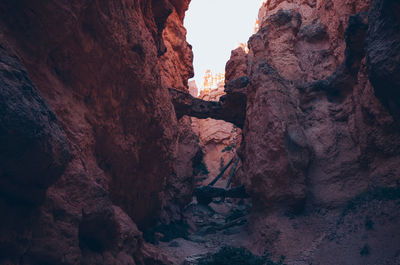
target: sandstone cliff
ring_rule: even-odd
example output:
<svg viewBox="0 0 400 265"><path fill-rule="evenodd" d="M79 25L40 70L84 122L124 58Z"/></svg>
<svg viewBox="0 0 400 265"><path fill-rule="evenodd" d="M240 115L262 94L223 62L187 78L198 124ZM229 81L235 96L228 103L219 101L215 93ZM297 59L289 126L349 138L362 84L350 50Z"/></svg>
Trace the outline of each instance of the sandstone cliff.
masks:
<svg viewBox="0 0 400 265"><path fill-rule="evenodd" d="M189 0L159 1L130 0L122 1L32 1L18 0L0 2L1 91L0 95L1 113L0 137L1 151L0 191L2 219L0 224L0 264L143 264L157 260L157 254L145 247L135 223L143 228L155 223L159 218L166 197L163 192L171 175L188 174L177 165L178 139L182 142L175 113L165 83L184 89L187 85L185 80L192 74L190 46L186 44L182 22ZM174 59L176 68L168 65ZM174 192L171 186L167 192Z"/></svg>
<svg viewBox="0 0 400 265"><path fill-rule="evenodd" d="M249 39L249 54L235 50L225 72L235 76L236 72L248 76L246 117L241 152L243 167L242 181L252 195L254 205L253 220L253 235L256 248L261 252L268 249L277 255L284 254L289 264L395 264L399 262L398 247L400 240L397 232L400 216L396 207L399 197L400 130L397 116L398 66L399 28L398 3L386 0L375 0L370 3L366 1L265 1L259 13L260 30ZM372 222L376 224L372 230L367 224Z"/></svg>
<svg viewBox="0 0 400 265"><path fill-rule="evenodd" d="M188 90L187 79L193 75L191 46L186 43L182 21L190 0L126 0L118 1L16 0L0 2L0 210L3 216L0 222L0 264L171 264L168 258L143 240L141 231L162 221L167 223L187 218L199 234L216 233L207 239L193 238L177 251L180 258L186 253L193 253L193 246L214 251L223 243L243 245L260 255L267 251L276 261L284 254L286 264L400 264L400 211L400 125L399 81L400 71L400 6L396 0L269 0L262 5L259 15L259 31L250 38L247 50L236 48L227 64L225 90L220 89L198 98L195 89ZM240 140L240 129L243 135L238 153L243 163L236 181L245 185L253 204L250 222L246 225L249 204L232 200L210 207L191 204L182 215L182 209L191 199L195 184L193 176L200 173L203 157L210 170L219 171L221 152ZM202 119L211 118L219 120L197 120L194 125L187 115Z"/></svg>
<svg viewBox="0 0 400 265"><path fill-rule="evenodd" d="M167 223L181 220L181 209L187 205L192 200L192 196L195 185L194 176L196 169L196 156L200 150L198 136L192 131L192 121L190 117L185 116L178 119L177 124L169 124L177 128L177 138L174 153L171 154L173 158L173 173L166 175L166 185L162 197L163 201L162 222ZM160 66L161 84L165 92L172 88L187 92L191 92L188 83L188 79L193 77L193 55L191 47L186 41L186 30L183 26L183 14L178 14L178 9L174 9L167 19L165 27L162 33L163 40L167 49L165 53L160 57ZM189 2L185 1L185 7L181 12L186 11ZM151 163L158 163L157 159Z"/></svg>
<svg viewBox="0 0 400 265"><path fill-rule="evenodd" d="M240 146L241 140L241 130L231 123L220 120L209 119L197 119L193 118L194 131L198 134L200 145L204 154L204 162L209 174L207 175L211 178L207 178L204 183L207 184L216 176L220 173L221 169L236 155L236 149ZM224 85L222 82L216 89L208 90L207 91L203 90L200 93L199 98L206 101L218 101L224 94Z"/></svg>

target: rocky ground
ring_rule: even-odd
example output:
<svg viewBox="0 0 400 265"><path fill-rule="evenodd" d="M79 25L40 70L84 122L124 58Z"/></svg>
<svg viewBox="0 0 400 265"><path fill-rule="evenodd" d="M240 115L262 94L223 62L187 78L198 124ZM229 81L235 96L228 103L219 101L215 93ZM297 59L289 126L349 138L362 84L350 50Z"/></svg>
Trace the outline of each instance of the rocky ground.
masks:
<svg viewBox="0 0 400 265"><path fill-rule="evenodd" d="M249 230L248 226L251 208L251 199L214 198L212 202L207 205L198 203L194 196L192 202L185 207L183 211L183 217L180 222L157 226L145 232L144 237L149 243L154 244L157 250L168 258L169 264L184 265L198 264L198 260L203 258L208 254L212 254L218 252L223 246L242 247L248 247ZM214 185L218 187L225 187L228 179L223 179Z"/></svg>
<svg viewBox="0 0 400 265"><path fill-rule="evenodd" d="M212 203L208 206L200 205L194 202L187 206L184 212L185 217L184 220L188 225L188 235L183 238L176 238L169 242L161 242L158 247L162 251L168 254L174 264L196 264L196 260L205 256L206 254L218 252L222 246L228 246L241 247L246 246L248 237L248 222L250 206L248 201L235 202L228 199L224 202Z"/></svg>

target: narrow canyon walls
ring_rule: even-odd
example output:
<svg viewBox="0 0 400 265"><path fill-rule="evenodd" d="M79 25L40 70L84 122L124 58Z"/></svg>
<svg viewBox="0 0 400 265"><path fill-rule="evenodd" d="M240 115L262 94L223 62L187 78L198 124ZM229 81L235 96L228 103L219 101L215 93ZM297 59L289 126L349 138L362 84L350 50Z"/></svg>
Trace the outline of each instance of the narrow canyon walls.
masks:
<svg viewBox="0 0 400 265"><path fill-rule="evenodd" d="M182 219L181 210L191 199L203 158L215 174L221 164L218 155L235 142L242 162L236 181L245 186L253 201L248 247L259 254L269 251L276 260L283 254L287 264L400 264L400 214L398 210L400 195L400 127L399 123L400 7L396 0L266 0L259 12L259 31L248 40L248 51L242 48L235 49L227 65L225 90L196 99L194 90L189 90L187 81L193 74L191 46L185 40L186 31L182 24L190 0L15 0L0 2L0 213L0 264L34 265L39 264L169 264L168 259L143 241L141 231L162 221L167 223ZM189 116L228 121L231 125L216 121L196 120L203 133L196 133L196 126ZM222 128L237 132L227 135L217 131ZM218 135L221 142L213 143L209 135ZM244 135L239 147L240 129Z"/></svg>

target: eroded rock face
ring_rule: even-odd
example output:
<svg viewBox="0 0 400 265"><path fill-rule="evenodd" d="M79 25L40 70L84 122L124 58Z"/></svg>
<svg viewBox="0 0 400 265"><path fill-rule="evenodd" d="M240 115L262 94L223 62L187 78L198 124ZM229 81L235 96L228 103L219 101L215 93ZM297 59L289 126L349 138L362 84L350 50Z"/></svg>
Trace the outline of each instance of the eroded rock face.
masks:
<svg viewBox="0 0 400 265"><path fill-rule="evenodd" d="M164 223L176 222L182 220L182 209L190 203L192 199L195 186L195 180L194 176L197 175L196 168L198 163L202 163L202 158L198 161L197 153L201 152L198 135L193 130L193 125L192 118L185 116L178 121L178 134L177 151L175 163L174 174L168 176L166 188L164 194L165 203L163 208L162 219Z"/></svg>
<svg viewBox="0 0 400 265"><path fill-rule="evenodd" d="M209 176L213 178L218 175L223 167L228 164L231 159L236 155L236 149L240 146L241 140L241 130L231 123L219 120L209 119L195 119L194 122L195 129L193 130L198 134L200 145L204 154L204 162L209 172ZM201 91L199 98L208 101L218 101L221 96L225 95L223 83L218 88L208 91ZM211 179L207 179L205 183L208 184Z"/></svg>
<svg viewBox="0 0 400 265"><path fill-rule="evenodd" d="M195 81L196 80L192 80L188 82L189 92L189 94L193 96L193 97L197 97L198 95L199 90Z"/></svg>
<svg viewBox="0 0 400 265"><path fill-rule="evenodd" d="M247 56L248 72L250 83L248 90L247 117L244 133L245 137L244 151L246 172L250 172L248 176L249 184L257 194L256 199L268 204L272 202L291 201L290 197L299 202L307 197L306 178L311 183L325 179L318 196L313 193L313 202L335 204L347 198L339 199L338 192L329 199L329 193L323 191L329 189L328 179L333 179L335 174L342 176L347 175L352 178L363 163L361 158L363 154L358 149L362 143L355 134L356 131L372 131L374 127L355 128L359 116L356 107L361 103L355 102L355 88L363 84L363 89L369 86L368 81L360 79L360 75L365 79L365 39L368 26L366 13L349 16L352 11L337 4L324 8L314 5L311 13L306 11L310 6L302 2L282 1L278 3L269 0L260 11L261 30L249 39L250 52ZM330 62L337 68L329 73L329 67L321 72L319 68L322 64L316 64L313 56L305 57L295 51L297 46L309 47L321 41L343 51L343 55ZM333 17L332 19L342 19L340 23L346 21L348 25L342 36L331 36L334 29L330 29L331 24L325 26L323 16L327 13L347 13L347 18ZM307 50L309 55L326 50L324 45L319 45ZM346 192L345 197L357 195L362 189ZM300 66L298 62L314 67L311 72ZM318 78L318 75L326 78L310 83L304 81ZM275 60L274 55L285 55L282 60ZM319 58L325 62L330 60L329 56ZM333 64L341 58L344 60L341 64ZM282 8L289 8L276 10L274 3ZM390 115L381 108L382 115ZM283 53L274 49L285 49ZM320 158L322 164L315 165ZM371 94L371 100L378 100ZM343 145L343 149L333 146ZM303 71L306 76L301 78ZM349 167L353 162L355 167ZM293 191L288 187L293 186Z"/></svg>
<svg viewBox="0 0 400 265"><path fill-rule="evenodd" d="M187 115L197 118L192 118L192 129L197 134L199 144L201 148L201 159L198 159L202 168L198 173L214 177L219 174L222 168L235 156L237 147L241 144L241 128L244 122L246 103L246 90L250 80L243 76L229 82L225 87L222 83L217 89L210 90L205 92L201 91L200 95L197 99L197 87L188 88L191 94L175 89L169 89L178 119ZM209 181L207 177L203 180Z"/></svg>
<svg viewBox="0 0 400 265"><path fill-rule="evenodd" d="M157 263L158 256L145 246L135 223L141 228L151 225L159 219L165 198L163 194L168 176L175 175L178 135L176 115L167 90L163 84L165 80L185 85L184 78L191 74L190 56L182 58L170 51L174 46L183 54L191 48L185 43L182 22L189 0L161 1L128 0L124 1L31 1L19 0L0 3L0 33L2 82L1 133L1 155L1 180L16 191L5 196L15 199L32 200L41 197L39 206L9 204L9 200L3 200L4 190L1 191L0 207L5 216L1 221L0 262L7 264L140 264ZM181 68L175 70L164 64L162 56L179 59ZM164 68L171 77L174 71L183 71L176 74L177 79L162 79L161 74ZM8 42L16 54L3 49ZM179 27L176 31L170 31L173 26Z"/></svg>
<svg viewBox="0 0 400 265"><path fill-rule="evenodd" d="M163 32L163 39L167 48L166 53L161 58L162 85L168 88L170 87L184 91L188 90L188 79L194 76L193 67L193 55L191 47L186 41L186 30L183 26L183 19L180 19L179 14L175 10L169 17L166 23L166 26Z"/></svg>
<svg viewBox="0 0 400 265"><path fill-rule="evenodd" d="M388 108L390 112L398 118L399 117L400 96L399 92L400 84L400 30L400 4L396 1L372 1L371 9L369 15L370 26L368 30L367 43L366 43L368 67L370 80L374 87L375 95L382 100L384 105Z"/></svg>
<svg viewBox="0 0 400 265"><path fill-rule="evenodd" d="M233 80L239 78L243 76L247 76L247 54L243 48L239 47L231 52L231 56L229 60L226 65L225 82L228 83Z"/></svg>
<svg viewBox="0 0 400 265"><path fill-rule="evenodd" d="M172 174L166 175L166 185L163 196L163 201L162 222L167 223L177 221L181 221L182 215L181 210L191 201L195 185L194 180L194 172L196 156L200 149L198 137L193 132L191 118L184 116L178 118L177 129L177 141L174 156L174 168ZM161 75L161 84L166 91L171 88L190 93L191 89L188 85L188 79L193 76L193 54L190 46L186 41L186 30L183 26L183 17L178 13L180 9L175 9L169 17L163 32L163 39L167 49L166 53L160 57ZM188 1L184 8L183 13L188 7Z"/></svg>
<svg viewBox="0 0 400 265"><path fill-rule="evenodd" d="M172 88L169 89L170 94L175 110L178 120L185 115L202 119L211 118L219 120L223 120L234 124L240 128L243 128L245 118L247 85L249 85L249 81L247 77L241 77L226 84L225 92L228 93L220 97L219 101L207 101L194 97L187 92L180 91Z"/></svg>
<svg viewBox="0 0 400 265"><path fill-rule="evenodd" d="M333 264L339 260L342 264L362 263L371 264L391 262L398 259L398 248L392 245L391 233L399 228L397 221L399 217L394 208L399 199L398 195L400 174L397 165L400 160L399 145L400 128L396 120L396 77L391 78L396 72L398 54L397 47L397 5L390 1L373 1L368 16L369 1L266 1L260 11L260 30L249 39L249 51L245 60L247 67L237 66L238 57L235 52L231 61L227 63L227 73L236 73L231 67L239 67L238 72L246 72L248 78L246 119L243 131L244 138L240 153L243 160L242 182L252 196L254 207L252 228L255 248L261 253L266 250L274 252L277 258L282 254L286 256L288 264L307 264L312 263ZM374 222L386 223L377 226L374 235L365 227L346 233L346 228L363 224L376 209L380 204L383 212L388 213L388 218L373 214ZM385 242L385 248L376 245L376 241ZM366 251L373 246L376 253ZM390 42L394 49L385 49Z"/></svg>
<svg viewBox="0 0 400 265"><path fill-rule="evenodd" d="M277 1L266 1L261 8L259 14L260 33L264 32L264 34L257 34L253 37L259 40L253 40L253 51L255 54L259 50L269 57L269 64L281 74L285 78L292 80L306 81L309 82L325 78L331 74L344 59L344 52L345 48L344 37L344 32L347 27L349 15L368 10L370 0L338 1L329 0L323 1L309 0L311 1L283 0Z"/></svg>
<svg viewBox="0 0 400 265"><path fill-rule="evenodd" d="M279 75L265 60L261 59L252 67L251 86L248 92L248 104L246 125L244 129L245 142L244 147L244 174L249 180L250 188L254 194L255 205L259 204L264 205L286 203L294 205L306 199L306 173L311 156L311 150L300 124L302 117L298 115L299 111L296 98L297 92L293 86Z"/></svg>
<svg viewBox="0 0 400 265"><path fill-rule="evenodd" d="M189 201L194 187L193 175L202 156L188 115L229 121L243 129L244 139L239 154L243 161L239 182L244 183L254 202L251 247L261 254L266 250L276 257L285 254L287 264L399 264L399 193L400 131L397 117L398 97L398 3L388 0L373 0L368 16L362 12L369 10L369 0L340 1L288 0L267 1L260 10L260 31L249 40L250 53L236 49L227 65L226 95L207 101L192 97L187 91L186 79L192 75L190 46L183 40L185 33L181 23L190 0L69 1L65 0L37 1L18 0L0 2L0 122L0 210L3 214L0 223L0 264L170 264L168 260L143 242L139 229L153 224L161 218L167 222L180 219L180 207Z"/></svg>
<svg viewBox="0 0 400 265"><path fill-rule="evenodd" d="M0 87L1 91L0 98L1 113L0 130L0 183L0 195L2 199L31 204L41 203L45 196L45 192L48 187L60 178L70 158L69 143L55 116L43 99L28 75L25 68L12 50L3 43L0 47Z"/></svg>

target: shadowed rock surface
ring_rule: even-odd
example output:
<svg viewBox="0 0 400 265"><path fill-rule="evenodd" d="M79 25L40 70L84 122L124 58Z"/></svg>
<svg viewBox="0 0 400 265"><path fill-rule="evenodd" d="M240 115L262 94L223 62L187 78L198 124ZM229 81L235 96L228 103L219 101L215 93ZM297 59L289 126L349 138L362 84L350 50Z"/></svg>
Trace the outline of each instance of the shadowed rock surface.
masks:
<svg viewBox="0 0 400 265"><path fill-rule="evenodd" d="M241 129L231 123L220 120L210 119L212 118L202 119L192 118L193 124L192 123L193 131L199 136L199 144L204 154L203 161L209 173L198 178L197 178L202 184L209 183L211 179L219 174L221 170L236 154L241 142ZM221 82L216 89L206 90L202 90L198 98L209 101L218 101L223 96L227 94L224 91L225 84Z"/></svg>
<svg viewBox="0 0 400 265"><path fill-rule="evenodd" d="M55 116L43 99L28 75L25 68L12 50L0 45L0 105L1 109L0 122L0 196L9 201L30 204L38 204L43 202L47 188L60 178L70 158L69 143Z"/></svg>
<svg viewBox="0 0 400 265"><path fill-rule="evenodd" d="M225 93L218 101L202 100L189 95L187 81L193 74L191 46L185 41L184 16L190 0L78 0L16 0L0 2L0 213L0 263L5 265L180 264L214 256L221 246L245 247L258 256L269 253L268 260L294 265L323 264L348 264L389 265L400 264L400 145L399 104L400 13L399 4L393 0L280 0L263 2L259 14L259 30L249 39L248 46L236 49L227 63ZM194 177L204 170L204 157L191 118L186 116L224 120L242 128L243 140L237 152L242 162L234 176L232 189L196 188ZM143 241L143 230L152 231L155 245ZM240 248L240 254L259 259ZM179 229L179 238L168 229ZM215 197L233 197L218 201ZM194 195L204 204L195 202Z"/></svg>
<svg viewBox="0 0 400 265"><path fill-rule="evenodd" d="M178 132L178 122L166 87L168 83L180 84L180 89L185 89L185 80L192 72L192 57L190 47L184 39L183 19L189 0L159 1L135 0L111 1L69 1L64 0L38 1L17 0L0 2L1 88L0 162L1 192L0 207L3 214L0 229L0 264L160 264L168 262L143 242L136 224L141 228L157 223L165 209L172 208L174 213L188 203L184 188L174 202L165 195L177 191L170 179L173 175L190 179L191 174L182 176L183 172L193 172L190 156L186 165L177 166L178 140L184 142ZM32 209L27 202L40 201L40 205ZM197 144L194 136L191 142L194 149ZM186 192L191 195L192 188L185 186ZM25 202L19 205L13 204L17 199ZM182 59L179 53L188 55ZM177 68L171 67L172 61Z"/></svg>
<svg viewBox="0 0 400 265"><path fill-rule="evenodd" d="M400 40L400 4L396 1L381 1L373 0L371 4L371 9L369 15L369 25L366 44L368 72L370 80L374 88L375 94L383 103L398 119L400 114L399 110L400 102Z"/></svg>
<svg viewBox="0 0 400 265"><path fill-rule="evenodd" d="M227 94L223 96L217 101L207 101L196 98L185 92L179 91L173 88L169 89L178 119L184 115L186 115L198 118L211 118L219 120L223 120L234 124L240 128L243 128L246 108L246 89L249 84L249 79L246 77L241 77L226 84L225 91Z"/></svg>
<svg viewBox="0 0 400 265"><path fill-rule="evenodd" d="M393 107L397 104L387 104L377 90L394 92L397 87L395 79L388 76L395 73L397 27L396 4L389 12L388 5L394 5L389 1L373 1L368 15L370 1L266 1L259 12L260 30L248 40L249 52L246 56L247 72L250 84L247 90L247 104L246 119L243 131L243 143L239 153L243 162L240 178L253 200L253 222L250 231L253 244L251 248L260 254L269 250L275 258L284 255L286 264L395 264L399 258L399 248L391 244L400 240L394 231L398 229L398 211L393 208L399 202L396 195L387 200L380 196L368 196L364 194L382 194L378 190L398 190L400 173L396 165L400 160L398 137L400 130ZM374 81L374 71L388 67L386 82ZM373 233L362 225L372 215L375 223L383 223L374 228ZM380 47L388 47L383 44L392 43L394 49L378 52ZM357 206L351 211L344 211L352 201L357 201ZM227 67L237 67L236 63L228 62ZM390 55L392 60L383 59L383 54ZM385 247L378 246L377 241L384 242ZM382 88L391 82L390 90ZM233 54L234 62L238 61L237 54ZM236 72L230 68L226 72ZM381 211L376 208L381 203ZM375 60L380 64L371 64Z"/></svg>

